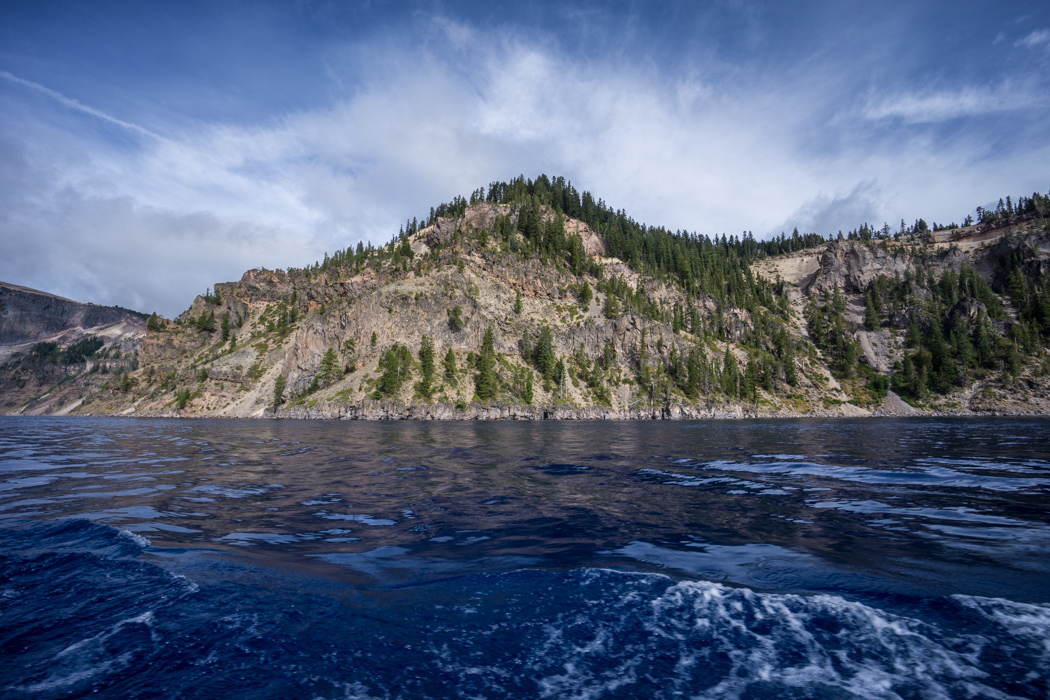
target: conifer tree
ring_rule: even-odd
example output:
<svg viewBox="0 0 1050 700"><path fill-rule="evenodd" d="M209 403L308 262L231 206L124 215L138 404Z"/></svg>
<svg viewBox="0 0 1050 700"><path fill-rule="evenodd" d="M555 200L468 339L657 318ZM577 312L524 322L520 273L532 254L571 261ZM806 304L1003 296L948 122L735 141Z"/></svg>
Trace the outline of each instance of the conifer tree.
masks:
<svg viewBox="0 0 1050 700"><path fill-rule="evenodd" d="M523 395L522 397L525 404L531 405L534 398L533 375L533 371L529 368L526 367L524 371L525 373L525 382Z"/></svg>
<svg viewBox="0 0 1050 700"><path fill-rule="evenodd" d="M456 376L456 361L454 353L451 347L450 347L447 352L444 359L444 376L447 381L451 382L455 380Z"/></svg>
<svg viewBox="0 0 1050 700"><path fill-rule="evenodd" d="M476 394L483 401L488 401L495 397L497 392L497 380L495 368L496 360L494 345L494 333L491 324L485 331L480 355L477 361Z"/></svg>
<svg viewBox="0 0 1050 700"><path fill-rule="evenodd" d="M535 349L535 358L536 366L545 379L554 379L555 358L552 335L549 327L545 326L541 329L540 336Z"/></svg>
<svg viewBox="0 0 1050 700"><path fill-rule="evenodd" d="M283 396L286 385L286 380L283 375L279 375L275 381L273 393L273 406L275 407L280 405L285 401Z"/></svg>
<svg viewBox="0 0 1050 700"><path fill-rule="evenodd" d="M401 387L403 382L411 376L411 353L407 347L396 344L383 353L378 366L383 372L376 384L376 389L371 398L376 400L395 395Z"/></svg>
<svg viewBox="0 0 1050 700"><path fill-rule="evenodd" d="M423 335L421 341L421 345L418 354L420 362L420 369L421 379L416 385L416 391L429 401L433 393L433 380L435 369L434 361L435 357L435 352L433 342L429 336Z"/></svg>
<svg viewBox="0 0 1050 700"><path fill-rule="evenodd" d="M337 353L334 347L330 347L326 351L320 363L317 377L317 381L320 388L331 384L338 380L341 375L338 365L338 358Z"/></svg>
<svg viewBox="0 0 1050 700"><path fill-rule="evenodd" d="M448 321L448 325L453 332L457 332L461 330L463 326L462 311L461 306L457 305L447 311Z"/></svg>
<svg viewBox="0 0 1050 700"><path fill-rule="evenodd" d="M356 365L356 355L357 351L355 339L349 338L344 341L342 348L342 352L345 363L346 361L347 372L352 372Z"/></svg>
<svg viewBox="0 0 1050 700"><path fill-rule="evenodd" d="M611 340L606 340L603 348L602 363L604 369L608 371L610 369L615 365L616 359L616 352L614 344Z"/></svg>
<svg viewBox="0 0 1050 700"><path fill-rule="evenodd" d="M878 330L879 324L879 319L873 299L873 293L869 290L865 299L865 316L864 323L866 328L870 331Z"/></svg>
<svg viewBox="0 0 1050 700"><path fill-rule="evenodd" d="M739 376L738 363L735 356L731 351L730 347L727 346L723 361L723 387L724 391L728 396L733 397L738 396Z"/></svg>

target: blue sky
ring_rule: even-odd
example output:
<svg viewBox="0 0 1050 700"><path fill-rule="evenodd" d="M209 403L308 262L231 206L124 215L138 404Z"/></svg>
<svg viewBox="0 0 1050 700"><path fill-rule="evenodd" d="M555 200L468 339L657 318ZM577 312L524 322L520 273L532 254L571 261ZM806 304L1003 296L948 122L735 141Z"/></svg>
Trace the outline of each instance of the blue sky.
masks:
<svg viewBox="0 0 1050 700"><path fill-rule="evenodd" d="M372 2L5 2L0 10L0 279L76 298L175 315L214 282L237 279L248 268L301 266L360 240L387 241L403 220L477 187L519 175L560 174L644 222L711 234L752 232L761 237L794 228L828 234L867 222L960 221L977 206L1050 187L1050 5L1044 2L758 2L604 3Z"/></svg>

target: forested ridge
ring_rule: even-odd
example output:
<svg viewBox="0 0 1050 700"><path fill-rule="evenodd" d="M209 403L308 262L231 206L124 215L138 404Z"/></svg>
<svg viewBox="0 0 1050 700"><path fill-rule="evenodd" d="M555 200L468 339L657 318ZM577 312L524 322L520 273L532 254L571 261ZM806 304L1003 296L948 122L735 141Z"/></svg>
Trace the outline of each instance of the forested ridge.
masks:
<svg viewBox="0 0 1050 700"><path fill-rule="evenodd" d="M1040 399L1050 411L1046 349L1050 334L1050 235L1046 227L1047 196L1005 197L1001 206L951 224L862 225L827 236L796 231L759 241L750 233L711 236L644 224L559 177L493 183L406 221L385 245L358 243L302 269L248 271L240 282L218 283L173 322L151 315L141 366L83 397L89 413L133 409L146 414L263 415L386 417L392 409L406 417L655 417L737 415L857 414L878 409L891 391L920 408L1014 411ZM36 355L58 358L59 348L40 346ZM964 242L985 235L989 243Z"/></svg>
<svg viewBox="0 0 1050 700"><path fill-rule="evenodd" d="M389 246L340 251L312 268L319 271L346 265L359 268L370 260L404 266L412 258L409 237L443 219L457 220L476 204L515 205L516 216L502 216L479 238L484 245L489 236L504 243L507 252L538 256L544 261L595 279L595 291L604 293L606 316L634 313L699 337L738 342L750 358L741 368L735 357L709 358L706 350L669 354L650 371L639 368L646 385L657 375L688 396L720 391L733 398L754 397L757 386L772 392L779 386L797 384L796 353L813 353L804 342L788 333L789 313L783 286L752 273L754 261L822 246L830 240L854 241L867 245L908 243L914 247L930 243L937 231L957 231L959 224L928 224L922 217L894 229L863 224L844 234L790 233L759 241L752 234L709 236L640 223L562 178L542 175L533 180L522 177L496 183L433 208L425 218L408 220ZM997 370L1009 378L1044 349L1050 329L1050 290L1044 269L1025 264L1023 251L998 262L991 286L969 265L935 274L924 268L923 254L912 249L913 265L903 276L877 278L864 293L865 311L863 327L870 331L899 322L906 311L905 351L886 376L865 365L854 334L862 326L845 320L846 296L838 290L810 297L804 313L806 331L837 379L858 381L876 401L891 387L910 400L921 401L931 393L943 394ZM648 294L644 285L632 285L621 277L604 275L600 265L585 255L579 237L565 233L565 217L581 221L602 237L610 257L618 258L639 273L674 285L686 295L682 302L666 308ZM994 209L979 207L962 219L963 226L984 229L1026 220L1043 220L1050 207L1048 197L1035 192L1030 196L1004 197ZM734 308L747 312L743 318L726 319Z"/></svg>

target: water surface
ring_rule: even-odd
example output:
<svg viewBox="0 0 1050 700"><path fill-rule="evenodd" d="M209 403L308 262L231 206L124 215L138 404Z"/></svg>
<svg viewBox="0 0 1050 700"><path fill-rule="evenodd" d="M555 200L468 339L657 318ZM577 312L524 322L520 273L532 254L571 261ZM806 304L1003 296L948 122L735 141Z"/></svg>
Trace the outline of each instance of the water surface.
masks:
<svg viewBox="0 0 1050 700"><path fill-rule="evenodd" d="M1050 421L1034 419L515 423L406 423L6 418L0 420L0 684L4 697L403 697L770 697L1047 697L1050 666Z"/></svg>

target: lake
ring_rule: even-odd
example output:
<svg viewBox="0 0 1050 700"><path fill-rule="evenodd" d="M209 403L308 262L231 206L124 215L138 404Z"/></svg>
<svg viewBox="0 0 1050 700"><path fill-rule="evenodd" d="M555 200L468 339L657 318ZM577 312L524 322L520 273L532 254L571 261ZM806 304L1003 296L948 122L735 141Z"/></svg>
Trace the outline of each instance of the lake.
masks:
<svg viewBox="0 0 1050 700"><path fill-rule="evenodd" d="M829 419L677 422L467 422L443 423L95 419L0 417L0 696L7 698L717 698L1046 698L1050 693L1050 429L1048 419Z"/></svg>

